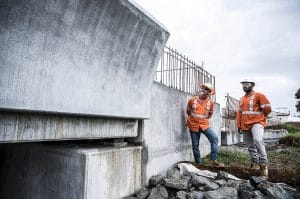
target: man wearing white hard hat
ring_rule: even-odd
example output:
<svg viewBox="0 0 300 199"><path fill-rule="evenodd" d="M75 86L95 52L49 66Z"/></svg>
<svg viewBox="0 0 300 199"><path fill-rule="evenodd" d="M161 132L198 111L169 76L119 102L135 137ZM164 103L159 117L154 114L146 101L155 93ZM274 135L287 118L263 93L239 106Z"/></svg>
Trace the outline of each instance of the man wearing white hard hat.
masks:
<svg viewBox="0 0 300 199"><path fill-rule="evenodd" d="M213 113L214 104L210 97L210 96L215 94L215 90L212 88L211 84L199 84L200 91L199 89L199 95L192 98L188 101L187 110L188 117L187 120L187 126L189 127L192 144L192 148L195 161L196 164L201 164L202 162L199 149L199 143L201 132L207 137L210 142L211 146L211 152L210 157L212 165L218 167L224 167L224 164L217 161L218 145L218 138L216 134L210 126L209 121Z"/></svg>
<svg viewBox="0 0 300 199"><path fill-rule="evenodd" d="M264 129L266 125L266 119L267 115L271 112L271 106L269 101L266 96L261 93L256 92L252 89L255 85L255 81L248 79L246 79L241 82L243 90L246 94L239 100L239 108L238 108L236 121L239 132L243 133L244 141L246 144L251 157L251 168L256 169L261 171L261 175L268 178L268 170L267 166L268 162L267 155L263 139Z"/></svg>

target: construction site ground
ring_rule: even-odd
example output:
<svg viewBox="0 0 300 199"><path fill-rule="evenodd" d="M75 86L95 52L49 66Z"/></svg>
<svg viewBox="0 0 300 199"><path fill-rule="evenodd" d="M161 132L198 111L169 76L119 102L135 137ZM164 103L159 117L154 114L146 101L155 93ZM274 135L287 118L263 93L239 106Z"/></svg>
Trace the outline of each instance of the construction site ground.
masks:
<svg viewBox="0 0 300 199"><path fill-rule="evenodd" d="M285 183L296 188L299 192L300 188L300 147L293 147L282 145L277 145L277 147L272 149L268 151L269 165L268 163L269 171L269 181L277 183ZM209 162L209 158L208 156L203 159L203 164L202 165L191 163L196 167L200 169L204 169L216 172L222 170L243 179L248 179L252 176L257 176L260 174L258 170L251 169L250 164L249 155L242 152L234 151L228 151L225 147L225 151L221 148L218 157L219 161L225 164L225 168L217 168L212 166ZM243 151L245 149L241 147Z"/></svg>

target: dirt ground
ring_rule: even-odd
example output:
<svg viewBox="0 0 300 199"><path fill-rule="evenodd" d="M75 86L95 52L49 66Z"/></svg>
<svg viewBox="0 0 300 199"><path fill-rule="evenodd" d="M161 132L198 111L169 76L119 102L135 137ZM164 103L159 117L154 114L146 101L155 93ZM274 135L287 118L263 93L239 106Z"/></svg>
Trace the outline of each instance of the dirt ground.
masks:
<svg viewBox="0 0 300 199"><path fill-rule="evenodd" d="M300 172L296 170L289 170L283 169L273 165L270 162L269 167L269 181L276 183L285 183L296 188L298 189L296 190L300 190ZM220 170L222 170L243 179L248 179L252 176L256 176L259 175L259 171L251 169L247 167L243 166L237 166L232 165L228 166L225 166L227 167L221 169L209 166L195 166L200 169L205 169L216 172Z"/></svg>
<svg viewBox="0 0 300 199"><path fill-rule="evenodd" d="M300 148L287 147L282 151L268 151L269 163L268 165L269 169L269 181L276 183L285 183L296 188L300 192ZM225 168L219 168L213 167L206 161L206 163L199 165L189 162L199 169L204 169L209 170L215 172L222 170L243 179L248 179L252 176L259 176L259 171L251 169L249 161L247 156L245 156L238 158L235 156L240 156L233 153L221 152L219 155L220 159L225 163ZM230 159L227 157L234 156ZM247 158L247 161L244 159ZM224 158L226 155L226 159Z"/></svg>

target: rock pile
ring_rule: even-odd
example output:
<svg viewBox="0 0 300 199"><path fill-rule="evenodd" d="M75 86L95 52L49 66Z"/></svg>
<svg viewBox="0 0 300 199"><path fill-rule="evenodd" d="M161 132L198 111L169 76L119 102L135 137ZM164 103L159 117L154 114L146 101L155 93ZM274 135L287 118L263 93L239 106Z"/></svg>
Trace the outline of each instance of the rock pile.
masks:
<svg viewBox="0 0 300 199"><path fill-rule="evenodd" d="M195 170L191 171L187 170L183 171L176 167L169 170L166 176L158 175L151 177L149 181L149 187L142 189L132 196L126 198L129 199L165 199L169 198L180 199L202 199L200 198L209 199L233 199L237 198L246 199L256 198L260 199L271 198L281 198L290 199L299 197L299 193L294 188L282 183L272 183L259 176L254 176L249 180L245 180L237 178L226 172L222 171L216 173L205 171L207 175L200 175Z"/></svg>

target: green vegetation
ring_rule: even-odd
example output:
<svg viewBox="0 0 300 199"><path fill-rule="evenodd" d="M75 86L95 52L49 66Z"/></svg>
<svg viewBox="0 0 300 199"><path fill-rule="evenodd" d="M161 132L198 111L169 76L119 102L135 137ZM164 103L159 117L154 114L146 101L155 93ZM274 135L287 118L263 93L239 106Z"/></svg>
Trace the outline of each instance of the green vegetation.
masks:
<svg viewBox="0 0 300 199"><path fill-rule="evenodd" d="M300 147L300 128L295 125L291 124L285 124L280 126L282 127L282 128L287 130L289 134L287 136L280 138L279 142L280 144L284 144L289 146L293 146Z"/></svg>
<svg viewBox="0 0 300 199"><path fill-rule="evenodd" d="M280 125L281 128L285 129L290 133L288 134L292 134L299 133L300 132L300 128L292 124L286 123L288 124L284 124Z"/></svg>
<svg viewBox="0 0 300 199"><path fill-rule="evenodd" d="M267 152L269 161L268 168L269 166L269 180L272 182L282 182L294 187L300 190L300 172L299 174L300 166L300 147L291 147L287 146L276 150ZM225 168L223 170L232 174L240 178L247 179L254 175L259 175L259 171L250 169L250 158L248 154L244 154L239 152L231 152L220 150L217 160L225 164ZM220 169L214 168L209 162L209 155L204 158L204 164L198 168L203 169L207 169L216 172Z"/></svg>
<svg viewBox="0 0 300 199"><path fill-rule="evenodd" d="M268 152L268 158L271 163L273 163L273 167L276 167L281 168L284 164L284 169L300 170L300 148L298 147L289 147L288 150L286 150L279 152L274 151Z"/></svg>
<svg viewBox="0 0 300 199"><path fill-rule="evenodd" d="M276 167L280 165L290 169L300 169L300 147L288 147L287 149L280 152L275 151L271 151L267 152L269 161L272 165ZM232 152L221 150L220 150L218 154L218 160L228 166L234 166L249 167L250 165L250 158L248 154L244 154L239 152ZM210 161L209 155L203 159L203 164L206 166L210 166L209 159Z"/></svg>
<svg viewBox="0 0 300 199"><path fill-rule="evenodd" d="M221 150L220 150L218 154L218 160L226 165L236 165L237 163L242 166L248 166L250 163L249 156L245 154L237 152L235 153L227 151ZM210 159L208 154L203 160L203 164L207 166L211 165L210 164L209 161Z"/></svg>

